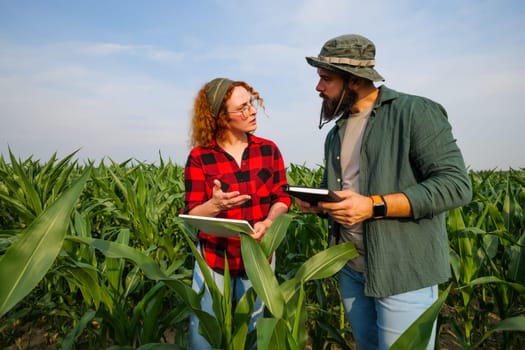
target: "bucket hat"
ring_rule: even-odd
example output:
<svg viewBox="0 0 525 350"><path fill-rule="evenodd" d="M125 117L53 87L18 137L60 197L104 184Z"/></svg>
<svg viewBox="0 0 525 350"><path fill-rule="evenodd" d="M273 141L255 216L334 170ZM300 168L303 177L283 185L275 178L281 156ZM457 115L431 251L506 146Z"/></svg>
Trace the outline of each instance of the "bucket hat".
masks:
<svg viewBox="0 0 525 350"><path fill-rule="evenodd" d="M360 35L352 34L339 36L329 40L325 43L317 57L306 57L306 60L311 66L337 72L347 72L359 77L375 81L384 81L385 79L374 69L375 63L375 46L372 41Z"/></svg>

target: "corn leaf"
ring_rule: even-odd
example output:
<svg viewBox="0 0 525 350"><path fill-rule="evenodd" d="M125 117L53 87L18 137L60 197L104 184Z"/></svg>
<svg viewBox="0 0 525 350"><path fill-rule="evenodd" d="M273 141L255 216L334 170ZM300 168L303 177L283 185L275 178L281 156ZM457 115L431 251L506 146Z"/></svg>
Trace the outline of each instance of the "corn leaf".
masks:
<svg viewBox="0 0 525 350"><path fill-rule="evenodd" d="M459 288L472 287L470 286L481 285L491 283L495 283L505 285L510 287L517 291L519 293L523 295L525 295L525 286L521 284L508 281L500 279L500 278L493 276L484 276L486 277L481 277L477 278L466 285Z"/></svg>
<svg viewBox="0 0 525 350"><path fill-rule="evenodd" d="M17 183L20 187L21 193L23 193L25 200L28 205L37 216L43 211L42 205L39 194L31 182L32 179L27 175L22 166L16 159L10 150L9 152L13 171L13 175L17 178Z"/></svg>
<svg viewBox="0 0 525 350"><path fill-rule="evenodd" d="M2 288L0 288L0 316L2 316L27 295L42 279L52 265L61 249L70 219L71 212L90 174L90 169L87 169L79 179L58 199L37 217L22 233L19 239L12 244L0 259L0 281L2 281Z"/></svg>
<svg viewBox="0 0 525 350"><path fill-rule="evenodd" d="M261 240L261 247L266 256L266 257L270 257L277 249L286 236L288 227L292 220L292 215L288 214L281 215L275 220Z"/></svg>
<svg viewBox="0 0 525 350"><path fill-rule="evenodd" d="M285 308L283 296L279 287L278 281L274 275L269 262L258 243L254 239L247 235L241 235L241 251L243 260L247 274L257 295L262 299L265 305L275 318L283 318Z"/></svg>
<svg viewBox="0 0 525 350"><path fill-rule="evenodd" d="M192 309L199 321L199 326L201 330L202 334L211 345L217 348L223 344L225 336L224 333L225 327L221 326L227 312L231 313L231 308L227 309L224 304L229 301L227 301L215 282L211 274L210 269L202 256L201 256L189 235L185 234L184 236L192 252L201 271L211 296L212 300L213 309L216 317L215 317L200 309L200 300L197 305L192 304ZM229 326L231 331L231 323Z"/></svg>
<svg viewBox="0 0 525 350"><path fill-rule="evenodd" d="M509 275L512 280L517 281L525 285L525 231L520 238L518 244L514 245L509 250L510 259L511 259L509 266Z"/></svg>
<svg viewBox="0 0 525 350"><path fill-rule="evenodd" d="M269 318L262 318L257 321L257 350L299 350L299 347L293 341L293 339L285 321L281 319Z"/></svg>
<svg viewBox="0 0 525 350"><path fill-rule="evenodd" d="M468 349L478 349L481 344L487 339L495 332L501 331L520 332L525 331L525 316L516 316L518 317L513 317L505 319L501 321L492 329L485 333L481 339L475 344Z"/></svg>
<svg viewBox="0 0 525 350"><path fill-rule="evenodd" d="M298 270L295 277L303 283L312 280L330 277L341 269L347 261L358 256L355 246L350 242L345 242L347 243L338 244L320 252L308 259Z"/></svg>
<svg viewBox="0 0 525 350"><path fill-rule="evenodd" d="M62 344L62 350L74 349L75 342L77 338L81 335L84 330L93 319L96 315L96 311L90 308L81 318L77 325L66 335Z"/></svg>
<svg viewBox="0 0 525 350"><path fill-rule="evenodd" d="M69 236L66 238L69 240L87 244L102 252L106 257L113 258L123 258L134 262L145 274L149 278L153 280L164 280L168 278L153 259L139 251L125 244L118 243L100 239L94 239L85 237Z"/></svg>
<svg viewBox="0 0 525 350"><path fill-rule="evenodd" d="M356 257L358 253L357 252L354 245L350 242L340 244L336 245L319 252L306 261L298 270L296 274L293 278L286 281L281 284L281 290L284 298L287 303L291 300L296 292L297 292L300 285L312 280L330 277L339 271L349 259Z"/></svg>
<svg viewBox="0 0 525 350"><path fill-rule="evenodd" d="M74 262L77 266L66 269L66 278L70 284L74 283L81 291L86 305L91 306L93 303L98 310L101 300L104 304L111 305L111 299L100 286L97 277L97 270L92 266L78 262Z"/></svg>
<svg viewBox="0 0 525 350"><path fill-rule="evenodd" d="M246 292L240 299L236 306L233 318L233 329L234 333L232 339L232 345L233 349L241 349L245 348L246 343L248 334L248 327L254 307L256 296L256 294L253 288L249 288Z"/></svg>

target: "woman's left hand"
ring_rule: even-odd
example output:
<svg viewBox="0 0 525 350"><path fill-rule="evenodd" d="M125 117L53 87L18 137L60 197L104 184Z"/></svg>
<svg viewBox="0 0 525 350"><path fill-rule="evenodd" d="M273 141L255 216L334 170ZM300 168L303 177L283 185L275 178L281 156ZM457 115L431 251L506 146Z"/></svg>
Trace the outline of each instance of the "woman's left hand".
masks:
<svg viewBox="0 0 525 350"><path fill-rule="evenodd" d="M250 236L259 242L263 237L267 230L271 225L272 222L268 219L266 219L266 220L258 222L254 224L254 229L255 233Z"/></svg>

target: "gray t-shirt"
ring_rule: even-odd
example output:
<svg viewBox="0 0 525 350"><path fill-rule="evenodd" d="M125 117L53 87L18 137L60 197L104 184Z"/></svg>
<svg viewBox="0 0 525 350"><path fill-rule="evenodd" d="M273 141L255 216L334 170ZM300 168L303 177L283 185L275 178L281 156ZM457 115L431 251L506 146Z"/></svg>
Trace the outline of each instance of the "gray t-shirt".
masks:
<svg viewBox="0 0 525 350"><path fill-rule="evenodd" d="M341 153L341 167L343 174L343 189L348 189L359 193L359 164L361 143L365 127L371 113L371 109L369 109L349 116L342 142ZM350 241L353 242L359 254L355 259L349 260L348 265L353 269L360 272L364 271L364 256L363 227L362 222L351 226L341 225L340 234L340 242L346 242Z"/></svg>

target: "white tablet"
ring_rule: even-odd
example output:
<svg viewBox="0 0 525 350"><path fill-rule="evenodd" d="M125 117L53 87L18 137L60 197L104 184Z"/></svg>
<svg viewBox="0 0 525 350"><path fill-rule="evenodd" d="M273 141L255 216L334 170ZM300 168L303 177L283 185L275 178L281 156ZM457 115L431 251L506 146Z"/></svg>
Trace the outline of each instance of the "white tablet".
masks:
<svg viewBox="0 0 525 350"><path fill-rule="evenodd" d="M249 234L253 234L254 230L248 221L222 218L200 216L181 214L177 216L206 234L224 237L240 237L240 232Z"/></svg>

